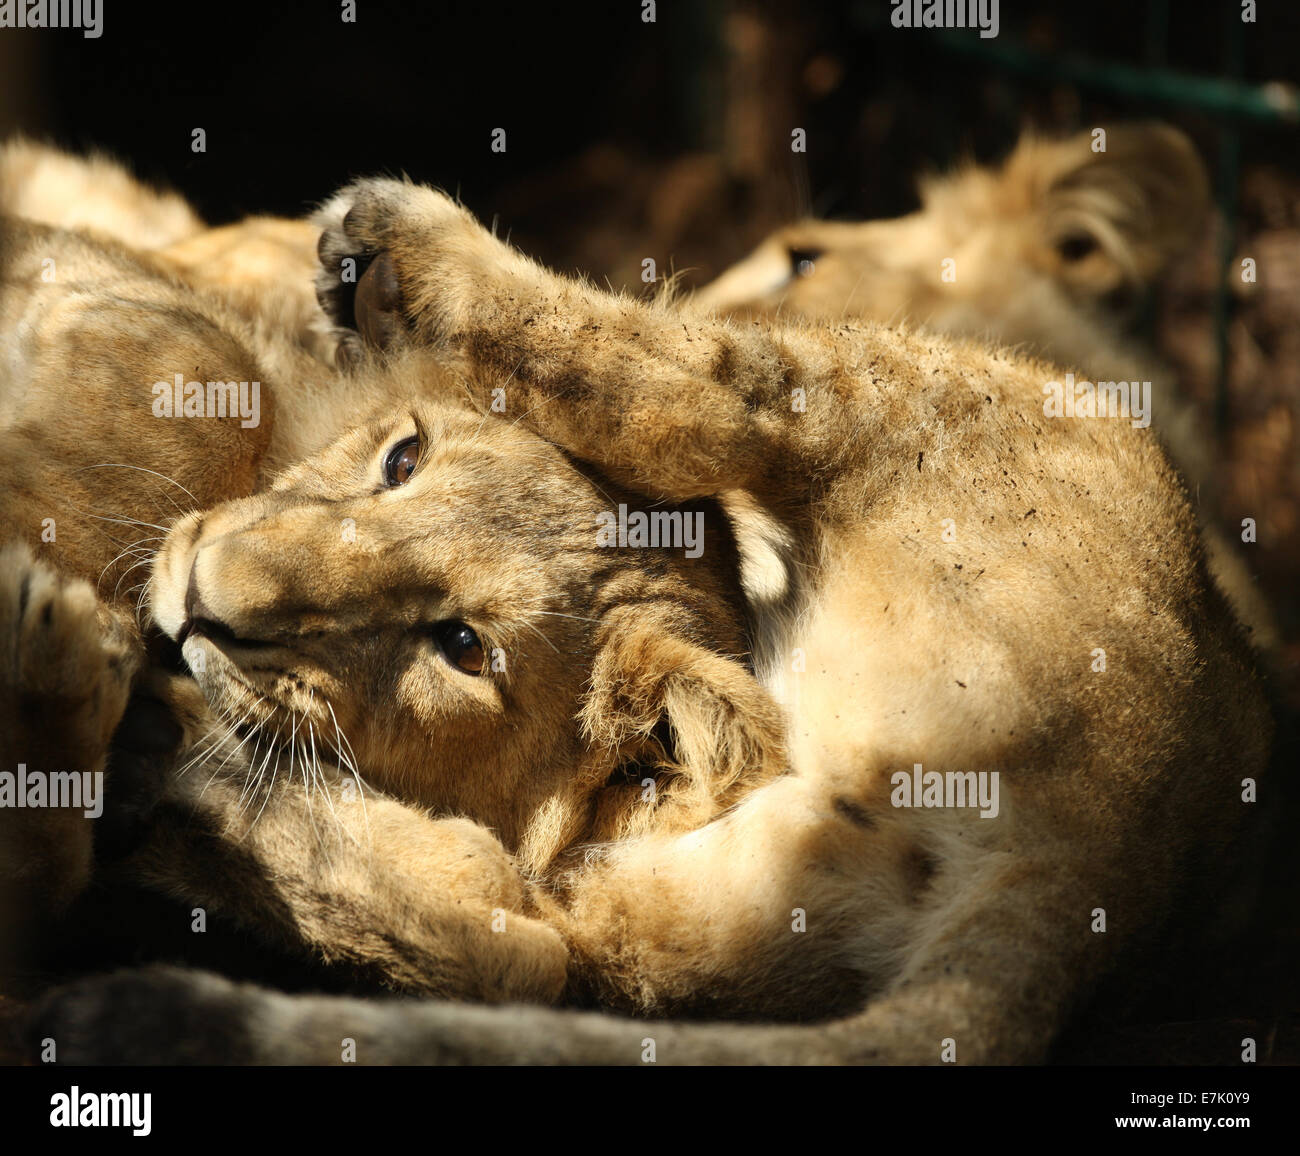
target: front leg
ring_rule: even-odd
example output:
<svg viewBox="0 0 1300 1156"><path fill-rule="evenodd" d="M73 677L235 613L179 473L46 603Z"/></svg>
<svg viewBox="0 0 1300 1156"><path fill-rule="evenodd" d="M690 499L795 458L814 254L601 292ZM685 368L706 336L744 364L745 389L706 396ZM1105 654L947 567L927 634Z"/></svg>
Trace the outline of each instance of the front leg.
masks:
<svg viewBox="0 0 1300 1156"><path fill-rule="evenodd" d="M378 179L359 182L340 193L316 217L323 229L318 294L337 325L357 328L365 344L391 349L406 344L435 346L464 358L490 405L492 388L504 389L504 412L637 489L678 500L745 488L781 508L807 479L818 430L806 419L808 392L832 391L845 363L798 331L738 325L612 294L550 272L499 241L445 195L410 183Z"/></svg>
<svg viewBox="0 0 1300 1156"><path fill-rule="evenodd" d="M173 780L152 815L148 839L126 864L127 871L142 884L229 919L268 941L315 956L324 963L355 968L361 976L396 991L490 1002L521 1001L548 1003L558 1000L566 983L567 955L560 935L532 917L528 888L503 847L489 831L465 819L438 819L360 785L351 776L315 759L310 784L285 781L289 752L249 760L245 750L212 773L230 751L227 746ZM246 789L260 767L271 780L269 762L277 763L279 782L262 789ZM299 776L308 752L297 751Z"/></svg>

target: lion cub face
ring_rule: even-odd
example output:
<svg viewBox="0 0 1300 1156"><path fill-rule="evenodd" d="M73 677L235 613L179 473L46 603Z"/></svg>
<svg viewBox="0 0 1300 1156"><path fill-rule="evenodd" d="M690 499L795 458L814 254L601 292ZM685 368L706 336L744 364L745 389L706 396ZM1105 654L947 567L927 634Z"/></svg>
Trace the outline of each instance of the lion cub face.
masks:
<svg viewBox="0 0 1300 1156"><path fill-rule="evenodd" d="M150 595L156 621L177 642L215 713L244 740L254 773L293 775L322 755L352 758L365 779L400 797L487 823L538 865L575 839L612 838L649 825L698 823L733 797L743 777L764 773L763 760L748 769L713 765L716 734L703 735L723 700L756 745L779 744L776 714L739 658L747 650L734 553L721 519L711 507L688 512L703 520L704 549L621 547L600 529L624 507L651 507L582 469L553 446L510 422L446 405L417 402L356 429L278 478L268 492L188 516L173 526L155 564Z"/></svg>

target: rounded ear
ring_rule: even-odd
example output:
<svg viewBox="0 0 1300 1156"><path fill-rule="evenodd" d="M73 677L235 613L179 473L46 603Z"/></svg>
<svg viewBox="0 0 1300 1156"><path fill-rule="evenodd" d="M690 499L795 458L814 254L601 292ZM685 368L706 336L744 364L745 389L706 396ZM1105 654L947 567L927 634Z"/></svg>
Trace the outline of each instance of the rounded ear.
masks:
<svg viewBox="0 0 1300 1156"><path fill-rule="evenodd" d="M589 783L600 777L594 837L598 842L648 830L693 829L707 822L755 786L786 772L787 758L784 720L780 708L741 661L699 644L685 634L680 616L635 605L610 616L609 628L595 662L580 717L583 733L590 749Z"/></svg>
<svg viewBox="0 0 1300 1156"><path fill-rule="evenodd" d="M1055 145L1031 138L1022 142L1005 166L1004 180L1031 184L1041 207L1047 258L1063 282L1079 295L1117 305L1141 294L1155 282L1172 261L1202 237L1210 200L1206 170L1190 139L1176 128L1156 123L1136 123L1089 131Z"/></svg>

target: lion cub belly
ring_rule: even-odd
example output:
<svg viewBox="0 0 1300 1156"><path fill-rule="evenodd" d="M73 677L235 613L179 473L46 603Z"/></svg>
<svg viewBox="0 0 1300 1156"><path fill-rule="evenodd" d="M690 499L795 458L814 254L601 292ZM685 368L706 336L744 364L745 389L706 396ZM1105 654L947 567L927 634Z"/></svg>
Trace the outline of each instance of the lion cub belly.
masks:
<svg viewBox="0 0 1300 1156"><path fill-rule="evenodd" d="M799 1017L812 1005L831 1013L856 1007L896 977L934 905L934 885L941 870L960 878L985 842L958 833L982 822L975 811L962 815L892 805L892 773L922 762L953 766L967 739L975 706L944 695L942 665L912 638L936 634L923 599L899 600L896 614L881 614L890 596L855 566L824 572L821 586L784 600L785 585L769 566L768 607L751 591L760 678L787 712L792 772L757 789L715 821L689 833L655 836L608 847L567 931L585 952L586 928L617 928L618 970L637 978L630 992L603 993L603 998L645 1011L693 1011L777 1018ZM607 955L609 945L595 944L590 954Z"/></svg>
<svg viewBox="0 0 1300 1156"><path fill-rule="evenodd" d="M1007 649L967 628L963 613L946 607L926 589L922 568L907 562L858 559L850 549L842 563L829 570L802 612L783 619L763 679L788 714L792 765L800 776L822 784L827 792L875 798L893 773L919 764L939 770L979 770L969 766L991 721L1002 734L1016 730L1022 696Z"/></svg>
<svg viewBox="0 0 1300 1156"><path fill-rule="evenodd" d="M656 912L671 913L672 925L646 937L682 948L683 927L700 930L689 951L708 975L746 976L746 1002L774 1016L802 1003L814 989L827 1007L882 988L896 975L919 928L931 911L939 877L962 878L1001 830L981 818L978 788L962 810L927 805L911 784L917 767L942 772L983 770L973 736L996 706L999 725L1009 724L1010 680L988 657L968 653L961 668L929 601L848 564L831 572L802 609L757 625L768 634L764 681L781 702L789 721L792 774L756 791L732 812L702 830L678 837L671 857L655 859ZM621 852L623 868L637 877L635 849ZM905 798L895 785L898 774L909 776ZM973 670L998 671L981 681Z"/></svg>

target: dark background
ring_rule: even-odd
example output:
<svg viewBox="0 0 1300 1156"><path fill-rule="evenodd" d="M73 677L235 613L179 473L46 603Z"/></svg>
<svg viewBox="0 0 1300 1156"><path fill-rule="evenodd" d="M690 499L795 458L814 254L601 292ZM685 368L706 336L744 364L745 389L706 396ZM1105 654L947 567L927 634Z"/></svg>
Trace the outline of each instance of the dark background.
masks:
<svg viewBox="0 0 1300 1156"><path fill-rule="evenodd" d="M343 24L337 0L292 4L103 0L103 37L91 41L74 30L0 31L0 138L18 130L77 149L99 147L126 159L142 177L179 188L213 224L256 212L298 215L353 175L396 171L458 192L472 209L541 260L637 290L642 257L700 283L743 255L773 227L801 214L855 218L898 215L915 207L914 176L966 156L989 161L1007 153L1026 125L1060 133L1123 119L1161 117L1194 138L1215 177L1219 218L1149 313L1150 336L1215 423L1219 463L1217 491L1204 500L1231 527L1246 508L1260 519L1260 541L1251 559L1277 611L1286 641L1277 683L1286 719L1300 706L1300 168L1298 118L1214 108L1212 82L1234 78L1251 90L1271 83L1283 104L1300 79L1300 3L1260 0L1257 24L1242 25L1240 0L1107 0L1054 4L1002 0L997 40L891 28L887 0L837 4L703 0L658 3L655 23L643 23L641 0L496 5L450 0L427 4L358 0L356 24ZM1065 1041L1063 1059L1176 1061L1223 1055L1223 1040L1256 1034L1276 1058L1300 1059L1296 858L1284 836L1269 871L1264 917L1250 938L1207 966L1205 982L1176 983L1128 1029L1105 1025ZM1224 297L1219 272L1227 255L1260 257L1261 283L1253 295ZM1129 65L1151 81L1164 69L1183 79L1160 93L1149 83L1121 92L1115 67ZM790 153L791 127L807 129L808 153ZM1295 776L1291 753L1273 779L1282 788ZM491 131L506 128L507 152L491 152ZM191 152L193 128L206 129L207 152Z"/></svg>
<svg viewBox="0 0 1300 1156"><path fill-rule="evenodd" d="M1147 94L1129 99L1045 74L1029 80L957 52L943 34L891 28L889 0L818 3L663 0L653 24L641 20L641 0L572 0L563 4L358 0L356 23L343 24L338 0L275 4L252 0L190 5L169 0L104 0L104 34L91 41L76 31L6 31L0 38L0 134L19 129L73 146L105 148L130 160L142 176L178 186L214 224L256 211L296 215L352 175L388 170L461 191L468 205L558 252L553 225L601 229L627 201L651 195L686 155L716 156L722 176L710 193L725 197L733 253L706 252L709 262L740 256L765 218L802 212L851 217L893 216L914 206L913 175L969 154L985 160L1006 153L1026 123L1061 131L1133 116L1163 115L1190 131L1209 159L1219 152L1221 119ZM1002 0L999 38L984 45L1020 47L1046 57L1085 56L1099 65L1168 66L1192 76L1295 82L1300 76L1300 4L1262 0L1257 24L1242 26L1238 0L1105 0L1066 4ZM1245 162L1295 164L1296 124L1234 121ZM790 153L789 128L808 129L808 154ZM207 154L189 151L193 127L207 129ZM508 130L507 153L490 152L491 129ZM958 43L979 43L974 33L957 33Z"/></svg>

